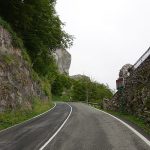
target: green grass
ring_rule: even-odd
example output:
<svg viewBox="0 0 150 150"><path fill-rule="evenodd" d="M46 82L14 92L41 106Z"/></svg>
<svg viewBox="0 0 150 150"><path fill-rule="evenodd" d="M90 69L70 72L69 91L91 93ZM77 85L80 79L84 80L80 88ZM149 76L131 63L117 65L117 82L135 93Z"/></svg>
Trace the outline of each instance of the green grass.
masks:
<svg viewBox="0 0 150 150"><path fill-rule="evenodd" d="M144 120L132 115L125 113L110 111L106 110L108 111L104 110L102 110L109 113L115 116L120 118L121 119L126 120L136 125L140 128L144 130L143 131L150 135L150 127L146 124ZM98 108L99 110L99 107L95 107Z"/></svg>
<svg viewBox="0 0 150 150"><path fill-rule="evenodd" d="M150 134L150 127L147 126L149 125L146 125L145 121L135 116L129 114L125 114L118 112L106 111L109 113L115 116L117 116L124 119L129 121L135 124L139 127L143 129L146 133Z"/></svg>
<svg viewBox="0 0 150 150"><path fill-rule="evenodd" d="M4 113L0 113L0 130L10 127L14 125L22 122L40 114L48 110L54 106L55 105L51 102L43 102L37 99L34 101L33 108L32 110L23 110L9 111Z"/></svg>
<svg viewBox="0 0 150 150"><path fill-rule="evenodd" d="M44 92L46 96L48 96L49 99L53 98L52 97L51 90L51 86L49 80L45 78L41 78L41 83L40 81L42 89Z"/></svg>
<svg viewBox="0 0 150 150"><path fill-rule="evenodd" d="M9 65L13 63L14 63L15 58L13 57L15 56L8 54L6 54L2 56L3 61L7 64Z"/></svg>

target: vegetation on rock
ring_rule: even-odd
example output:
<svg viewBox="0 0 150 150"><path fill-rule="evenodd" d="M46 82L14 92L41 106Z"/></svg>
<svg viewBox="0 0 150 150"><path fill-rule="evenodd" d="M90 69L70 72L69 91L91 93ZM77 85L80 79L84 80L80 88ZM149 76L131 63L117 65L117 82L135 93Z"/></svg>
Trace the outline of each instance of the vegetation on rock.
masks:
<svg viewBox="0 0 150 150"><path fill-rule="evenodd" d="M84 101L100 103L103 98L110 98L112 95L112 93L108 86L92 81L88 77L86 78L74 79L66 75L59 73L55 60L53 56L53 52L58 48L63 49L69 48L73 43L73 36L70 35L63 30L64 25L61 21L55 10L56 0L0 0L0 27L6 29L6 34L12 36L8 38L11 42L10 47L4 44L6 50L19 51L17 55L16 52L0 54L1 71L4 76L7 71L7 83L2 75L1 81L2 85L0 90L1 94L0 105L0 120L1 124L0 129L5 128L25 120L38 114L48 109L52 106L51 99L51 92L56 99L61 99L65 101ZM4 34L4 38L7 44L7 37L6 40ZM3 38L1 42L1 45L3 42ZM2 49L4 47L0 45ZM4 96L4 99L1 97Z"/></svg>
<svg viewBox="0 0 150 150"><path fill-rule="evenodd" d="M32 110L7 110L6 112L0 113L0 130L7 128L16 124L20 123L33 117L44 112L50 108L53 107L53 104L48 101L49 102L44 102L37 98L34 98L32 99L34 103Z"/></svg>
<svg viewBox="0 0 150 150"><path fill-rule="evenodd" d="M62 28L64 24L61 21L55 10L55 6L56 2L55 0L31 0L33 1L27 0L1 0L0 3L0 16L10 24L13 29L23 41L30 57L31 58L33 67L38 74L44 76L49 76L51 70L53 70L54 64L53 66L53 61L51 53L56 49L59 48L67 48L71 46L72 44L72 36L66 33ZM15 42L15 46L19 46L17 42Z"/></svg>

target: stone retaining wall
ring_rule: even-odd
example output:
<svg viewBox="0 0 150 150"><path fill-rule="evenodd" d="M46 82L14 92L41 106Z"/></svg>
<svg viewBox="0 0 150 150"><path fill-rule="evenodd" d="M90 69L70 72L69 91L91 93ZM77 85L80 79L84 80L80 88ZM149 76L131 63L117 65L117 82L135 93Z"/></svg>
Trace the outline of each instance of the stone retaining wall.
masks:
<svg viewBox="0 0 150 150"><path fill-rule="evenodd" d="M117 91L116 93L111 100L104 100L103 104L104 108L104 109L116 111L124 111L142 118L150 125L150 55L139 67L134 70L130 69L130 75L128 74L129 75L125 77L125 88L121 91Z"/></svg>

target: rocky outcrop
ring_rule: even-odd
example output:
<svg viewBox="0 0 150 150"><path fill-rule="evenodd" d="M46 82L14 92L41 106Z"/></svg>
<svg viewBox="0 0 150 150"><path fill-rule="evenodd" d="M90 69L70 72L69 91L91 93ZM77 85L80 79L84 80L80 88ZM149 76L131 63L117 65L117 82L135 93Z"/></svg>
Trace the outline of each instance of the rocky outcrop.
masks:
<svg viewBox="0 0 150 150"><path fill-rule="evenodd" d="M41 98L43 100L48 100L48 98L43 91L41 87L40 82L36 81L33 80L33 71L30 66L28 62L23 58L21 50L13 47L12 44L12 39L10 33L8 33L1 25L0 28L0 112L2 112L6 110L11 110L19 108L22 109L32 109L32 104L34 96L35 97Z"/></svg>
<svg viewBox="0 0 150 150"><path fill-rule="evenodd" d="M130 74L129 71L129 69L133 67L133 65L129 64L124 65L121 69L120 68L119 77L127 78Z"/></svg>
<svg viewBox="0 0 150 150"><path fill-rule="evenodd" d="M60 73L69 74L69 70L71 62L71 56L69 52L64 49L57 49L54 54L54 58L55 57L58 68L58 69Z"/></svg>

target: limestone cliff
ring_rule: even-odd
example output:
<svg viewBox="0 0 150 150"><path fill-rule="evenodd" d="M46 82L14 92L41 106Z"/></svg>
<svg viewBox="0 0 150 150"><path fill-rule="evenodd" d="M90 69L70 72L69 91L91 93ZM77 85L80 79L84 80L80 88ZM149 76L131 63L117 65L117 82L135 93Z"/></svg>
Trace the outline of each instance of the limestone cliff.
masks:
<svg viewBox="0 0 150 150"><path fill-rule="evenodd" d="M48 98L45 93L42 89L42 84L41 86L40 81L34 81L33 78L33 74L35 74L32 69L29 63L24 59L22 54L23 50L16 48L15 49L12 45L12 37L8 31L1 26L0 27L0 112L4 111L9 109L10 110L18 108L23 109L32 109L32 104L34 96L35 97L37 97L43 100L48 100Z"/></svg>
<svg viewBox="0 0 150 150"><path fill-rule="evenodd" d="M69 52L64 49L57 49L54 54L54 58L55 57L58 68L58 69L60 73L69 74L69 70L71 62L71 56Z"/></svg>

